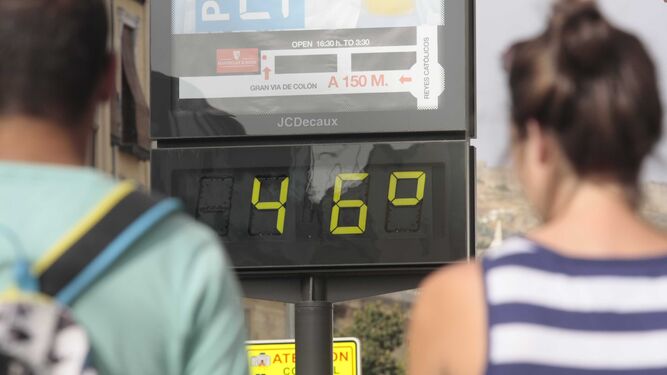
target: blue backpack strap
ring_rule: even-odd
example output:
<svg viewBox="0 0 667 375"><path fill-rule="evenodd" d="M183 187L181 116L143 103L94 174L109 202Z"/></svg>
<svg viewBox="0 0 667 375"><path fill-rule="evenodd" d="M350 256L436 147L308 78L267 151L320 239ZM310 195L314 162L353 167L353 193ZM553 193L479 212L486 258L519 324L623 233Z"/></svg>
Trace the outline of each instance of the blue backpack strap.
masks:
<svg viewBox="0 0 667 375"><path fill-rule="evenodd" d="M70 305L97 279L101 276L130 248L146 233L167 217L181 210L180 201L173 199L155 199L136 190L133 184L121 183L34 265L32 271L37 278L41 292L51 296L64 305Z"/></svg>

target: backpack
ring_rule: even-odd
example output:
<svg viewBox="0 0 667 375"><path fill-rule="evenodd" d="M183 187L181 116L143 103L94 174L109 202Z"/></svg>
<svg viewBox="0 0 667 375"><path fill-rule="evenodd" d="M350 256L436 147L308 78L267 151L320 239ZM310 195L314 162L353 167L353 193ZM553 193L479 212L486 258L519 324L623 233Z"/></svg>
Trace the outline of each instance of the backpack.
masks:
<svg viewBox="0 0 667 375"><path fill-rule="evenodd" d="M24 257L15 264L15 285L0 295L0 375L93 375L98 374L91 361L91 344L85 329L78 325L68 307L96 280L100 277L130 248L147 232L171 214L180 210L180 203L174 199L157 200L141 193L130 182L122 182L116 187L34 264L29 264ZM14 236L13 245L20 251L20 244Z"/></svg>

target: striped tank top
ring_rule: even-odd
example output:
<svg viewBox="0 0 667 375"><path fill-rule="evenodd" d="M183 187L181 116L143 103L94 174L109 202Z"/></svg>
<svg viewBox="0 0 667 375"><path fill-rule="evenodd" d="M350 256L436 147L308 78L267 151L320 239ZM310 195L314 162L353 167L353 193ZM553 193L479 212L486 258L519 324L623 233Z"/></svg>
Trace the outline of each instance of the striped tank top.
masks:
<svg viewBox="0 0 667 375"><path fill-rule="evenodd" d="M487 375L584 375L610 374L645 375L667 374L667 257L638 260L590 260L567 258L524 238L515 238L489 253L483 260L484 278L488 311L488 358Z"/></svg>

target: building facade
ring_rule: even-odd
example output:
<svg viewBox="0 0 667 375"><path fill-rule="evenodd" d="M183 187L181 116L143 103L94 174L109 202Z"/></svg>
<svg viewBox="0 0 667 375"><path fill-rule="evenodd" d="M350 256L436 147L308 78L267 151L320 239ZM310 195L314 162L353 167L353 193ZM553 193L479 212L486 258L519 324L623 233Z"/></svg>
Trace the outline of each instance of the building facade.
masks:
<svg viewBox="0 0 667 375"><path fill-rule="evenodd" d="M144 186L149 187L150 173L149 152L150 148L149 131L149 113L148 106L150 92L149 88L150 66L149 62L150 12L150 2L138 0L107 0L110 19L111 37L109 42L116 54L116 94L109 103L100 108L96 118L92 162L94 166L116 177L135 180Z"/></svg>

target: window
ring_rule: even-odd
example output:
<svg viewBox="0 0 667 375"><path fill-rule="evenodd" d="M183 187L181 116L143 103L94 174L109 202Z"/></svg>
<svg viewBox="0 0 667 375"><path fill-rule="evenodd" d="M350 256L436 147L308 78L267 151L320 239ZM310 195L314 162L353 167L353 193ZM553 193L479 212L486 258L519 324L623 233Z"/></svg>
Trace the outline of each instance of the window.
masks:
<svg viewBox="0 0 667 375"><path fill-rule="evenodd" d="M148 105L142 90L136 66L135 51L135 29L124 24L122 31L121 40L121 84L119 88L119 95L113 104L112 144L119 146L120 150L131 154L143 160L149 160L150 140L149 128L150 122Z"/></svg>

